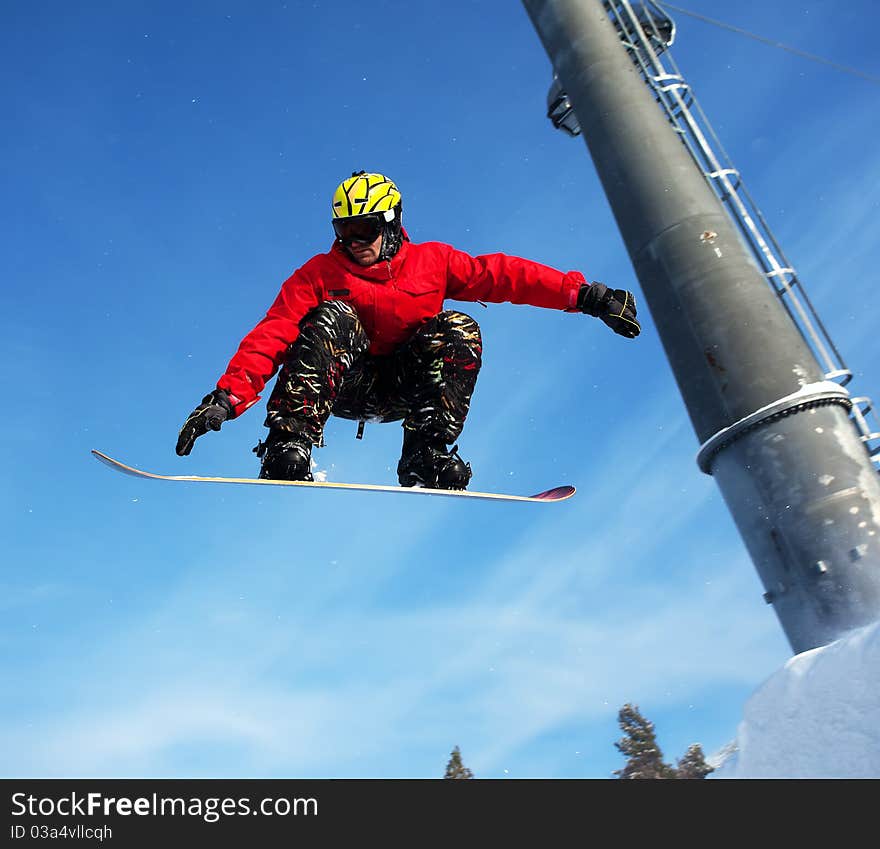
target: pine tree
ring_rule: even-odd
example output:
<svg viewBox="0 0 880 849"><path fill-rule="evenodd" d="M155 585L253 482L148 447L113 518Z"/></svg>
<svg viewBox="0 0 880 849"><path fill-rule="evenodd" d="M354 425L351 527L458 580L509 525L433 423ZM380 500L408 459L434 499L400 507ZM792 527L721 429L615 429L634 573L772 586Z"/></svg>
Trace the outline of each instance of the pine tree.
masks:
<svg viewBox="0 0 880 849"><path fill-rule="evenodd" d="M452 751L451 756L446 768L444 779L473 779L473 774L471 770L463 766L461 755L458 745Z"/></svg>
<svg viewBox="0 0 880 849"><path fill-rule="evenodd" d="M640 713L637 706L625 704L618 713L618 722L625 736L614 745L628 759L623 769L613 772L622 779L667 779L677 777L674 769L663 761L662 753L656 741L653 723L648 722Z"/></svg>
<svg viewBox="0 0 880 849"><path fill-rule="evenodd" d="M678 762L677 777L683 779L703 779L715 769L707 764L700 744L692 744L688 749L685 754Z"/></svg>

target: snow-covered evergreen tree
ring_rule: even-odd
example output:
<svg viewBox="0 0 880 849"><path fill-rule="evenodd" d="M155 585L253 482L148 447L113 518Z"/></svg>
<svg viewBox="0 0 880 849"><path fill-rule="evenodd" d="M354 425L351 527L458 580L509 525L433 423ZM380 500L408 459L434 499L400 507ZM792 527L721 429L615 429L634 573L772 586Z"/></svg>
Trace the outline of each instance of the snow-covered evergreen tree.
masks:
<svg viewBox="0 0 880 849"><path fill-rule="evenodd" d="M702 748L699 744L692 744L683 756L679 759L677 767L677 777L683 779L703 779L710 773L714 771L713 767L709 766L706 762Z"/></svg>
<svg viewBox="0 0 880 849"><path fill-rule="evenodd" d="M668 779L676 777L676 771L663 761L662 753L657 743L654 730L654 725L642 716L637 706L626 704L619 710L618 721L625 736L614 745L628 759L623 769L614 772L620 779Z"/></svg>
<svg viewBox="0 0 880 849"><path fill-rule="evenodd" d="M473 775L472 771L464 766L462 762L460 750L457 745L452 751L451 756L446 768L444 779L472 779Z"/></svg>

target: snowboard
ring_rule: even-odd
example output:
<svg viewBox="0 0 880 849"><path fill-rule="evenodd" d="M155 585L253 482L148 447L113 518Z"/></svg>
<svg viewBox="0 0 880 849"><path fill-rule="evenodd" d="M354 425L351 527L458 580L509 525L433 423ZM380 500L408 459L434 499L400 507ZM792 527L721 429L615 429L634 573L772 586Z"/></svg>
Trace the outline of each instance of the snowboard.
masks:
<svg viewBox="0 0 880 849"><path fill-rule="evenodd" d="M145 471L120 462L97 450L90 452L100 461L112 469L137 478L177 482L243 484L265 486L282 486L317 489L336 489L404 494L419 496L435 496L497 501L553 503L566 500L575 494L576 488L570 485L560 486L530 496L497 493L413 487L322 481L311 482L229 477L216 477L185 475L163 475Z"/></svg>

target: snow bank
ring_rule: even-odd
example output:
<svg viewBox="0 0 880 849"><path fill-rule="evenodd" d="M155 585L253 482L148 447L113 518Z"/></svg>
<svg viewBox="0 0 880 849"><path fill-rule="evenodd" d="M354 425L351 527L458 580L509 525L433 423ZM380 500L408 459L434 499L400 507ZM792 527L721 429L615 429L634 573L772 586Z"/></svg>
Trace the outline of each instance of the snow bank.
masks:
<svg viewBox="0 0 880 849"><path fill-rule="evenodd" d="M832 644L796 655L765 682L747 701L734 746L726 748L709 762L717 769L709 778L880 778L880 622L851 632Z"/></svg>

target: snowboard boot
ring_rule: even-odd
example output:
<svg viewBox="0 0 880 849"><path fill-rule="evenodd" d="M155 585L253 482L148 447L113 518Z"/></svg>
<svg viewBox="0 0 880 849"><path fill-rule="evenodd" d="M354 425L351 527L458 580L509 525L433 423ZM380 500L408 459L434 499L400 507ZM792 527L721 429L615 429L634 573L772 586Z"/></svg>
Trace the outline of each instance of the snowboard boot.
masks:
<svg viewBox="0 0 880 849"><path fill-rule="evenodd" d="M263 479L295 481L313 481L311 470L311 442L297 434L279 430L270 430L266 442L260 441L253 450L262 461L261 469L259 477Z"/></svg>
<svg viewBox="0 0 880 849"><path fill-rule="evenodd" d="M442 440L428 438L415 431L404 429L404 435L402 455L397 468L399 482L403 487L421 486L431 488L464 490L472 476L471 465L463 461L457 452L458 445L448 449Z"/></svg>

